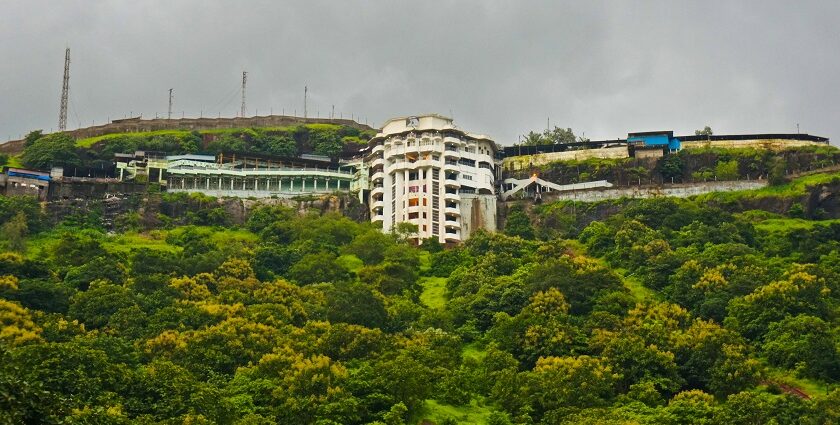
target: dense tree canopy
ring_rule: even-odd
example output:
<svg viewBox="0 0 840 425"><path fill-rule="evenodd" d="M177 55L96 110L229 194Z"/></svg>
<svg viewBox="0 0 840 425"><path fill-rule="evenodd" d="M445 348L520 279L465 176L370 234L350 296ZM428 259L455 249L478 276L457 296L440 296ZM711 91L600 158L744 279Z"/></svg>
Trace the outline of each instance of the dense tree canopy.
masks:
<svg viewBox="0 0 840 425"><path fill-rule="evenodd" d="M561 424L728 423L829 424L840 419L840 348L837 343L840 293L840 227L836 223L765 217L759 213L727 210L691 200L659 199L616 202L612 214L563 237L548 231L538 209L513 207L503 233L477 231L460 246L411 245L406 237L412 228L389 233L333 213L300 212L280 206L257 207L239 227L221 210L213 226L202 211L219 208L212 200L171 196L167 202L190 203L195 214L181 223L164 217L128 231L105 232L97 211L81 211L54 224L34 201L0 197L3 241L0 267L0 423L48 423L397 424L414 423Z"/></svg>

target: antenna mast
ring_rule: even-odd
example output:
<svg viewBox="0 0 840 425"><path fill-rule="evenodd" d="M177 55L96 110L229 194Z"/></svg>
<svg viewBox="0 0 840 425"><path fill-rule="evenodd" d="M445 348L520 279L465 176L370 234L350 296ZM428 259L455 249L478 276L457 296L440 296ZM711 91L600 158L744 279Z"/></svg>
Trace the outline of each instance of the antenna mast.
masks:
<svg viewBox="0 0 840 425"><path fill-rule="evenodd" d="M307 102L308 88L309 87L305 86L304 99L304 118L307 118Z"/></svg>
<svg viewBox="0 0 840 425"><path fill-rule="evenodd" d="M242 76L241 97L242 97L241 102L241 108L240 117L244 117L246 112L246 88L247 72L243 70Z"/></svg>
<svg viewBox="0 0 840 425"><path fill-rule="evenodd" d="M169 96L168 115L168 119L171 119L172 113L173 90L171 87L169 90Z"/></svg>
<svg viewBox="0 0 840 425"><path fill-rule="evenodd" d="M58 129L60 131L65 131L66 129L69 89L69 76L70 54L69 46L66 50L62 90L60 104L60 109Z"/></svg>

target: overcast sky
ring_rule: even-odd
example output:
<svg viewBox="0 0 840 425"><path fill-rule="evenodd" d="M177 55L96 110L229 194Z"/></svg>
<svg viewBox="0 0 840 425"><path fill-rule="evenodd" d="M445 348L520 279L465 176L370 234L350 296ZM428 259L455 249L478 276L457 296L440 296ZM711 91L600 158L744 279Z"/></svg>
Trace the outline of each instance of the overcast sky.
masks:
<svg viewBox="0 0 840 425"><path fill-rule="evenodd" d="M620 138L633 131L672 129L681 135L710 124L716 133L796 132L797 122L803 132L840 139L840 24L840 1L522 1L185 1L66 1L0 0L0 140L15 139L33 129L56 129L65 46L71 48L69 129L142 113L144 118L167 114L168 88L174 88L174 116L233 116L239 112L241 71L248 70L247 114L302 113L304 85L309 87L309 115L328 116L333 104L337 115L352 116L377 126L389 117L434 112L452 116L464 130L488 134L504 146L514 143L520 134L545 129L547 120L593 139Z"/></svg>

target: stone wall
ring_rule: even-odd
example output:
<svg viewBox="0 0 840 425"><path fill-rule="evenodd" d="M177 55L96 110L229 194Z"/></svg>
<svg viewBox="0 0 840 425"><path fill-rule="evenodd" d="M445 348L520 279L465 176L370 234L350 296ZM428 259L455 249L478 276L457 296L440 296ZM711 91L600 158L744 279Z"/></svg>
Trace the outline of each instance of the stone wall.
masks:
<svg viewBox="0 0 840 425"><path fill-rule="evenodd" d="M809 146L827 146L827 144L802 140L778 139L755 139L753 140L726 140L704 141L698 141L682 142L680 146L684 149L711 148L749 148L773 150L783 150L787 148Z"/></svg>
<svg viewBox="0 0 840 425"><path fill-rule="evenodd" d="M714 192L723 192L759 189L767 186L767 181L761 180L751 181L734 181L685 184L678 184L663 186L636 186L569 192L549 192L543 194L543 202L570 200L585 202L594 202L613 199L628 198L648 198L668 196L673 197L686 197Z"/></svg>
<svg viewBox="0 0 840 425"><path fill-rule="evenodd" d="M629 154L626 146L621 146L617 147L613 147L597 149L574 150L561 152L556 152L517 156L504 158L502 164L502 168L506 171L516 171L546 164L557 161L582 160L591 158L612 159L628 158Z"/></svg>

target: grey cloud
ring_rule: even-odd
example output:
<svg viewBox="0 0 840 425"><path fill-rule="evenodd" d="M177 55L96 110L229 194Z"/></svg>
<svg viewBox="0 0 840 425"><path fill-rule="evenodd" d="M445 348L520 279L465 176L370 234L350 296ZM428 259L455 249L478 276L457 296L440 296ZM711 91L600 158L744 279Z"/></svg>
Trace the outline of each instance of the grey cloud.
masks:
<svg viewBox="0 0 840 425"><path fill-rule="evenodd" d="M505 145L516 141L517 135L544 127L548 116L555 125L569 126L591 138L615 138L637 130L672 129L682 134L709 124L718 132L792 132L800 122L803 131L831 137L840 135L837 111L840 34L834 22L840 9L838 1L785 2L781 1L632 2L376 1L340 2L186 1L38 1L0 2L0 139L56 126L64 46L72 47L70 124L85 126L133 113L147 117L166 113L168 88L175 88L175 115L234 115L239 109L238 87L242 69L249 71L248 96L249 113L302 113L304 84L310 87L310 113L326 116L331 109L377 124L392 116L425 112L453 113L461 127L489 134Z"/></svg>

